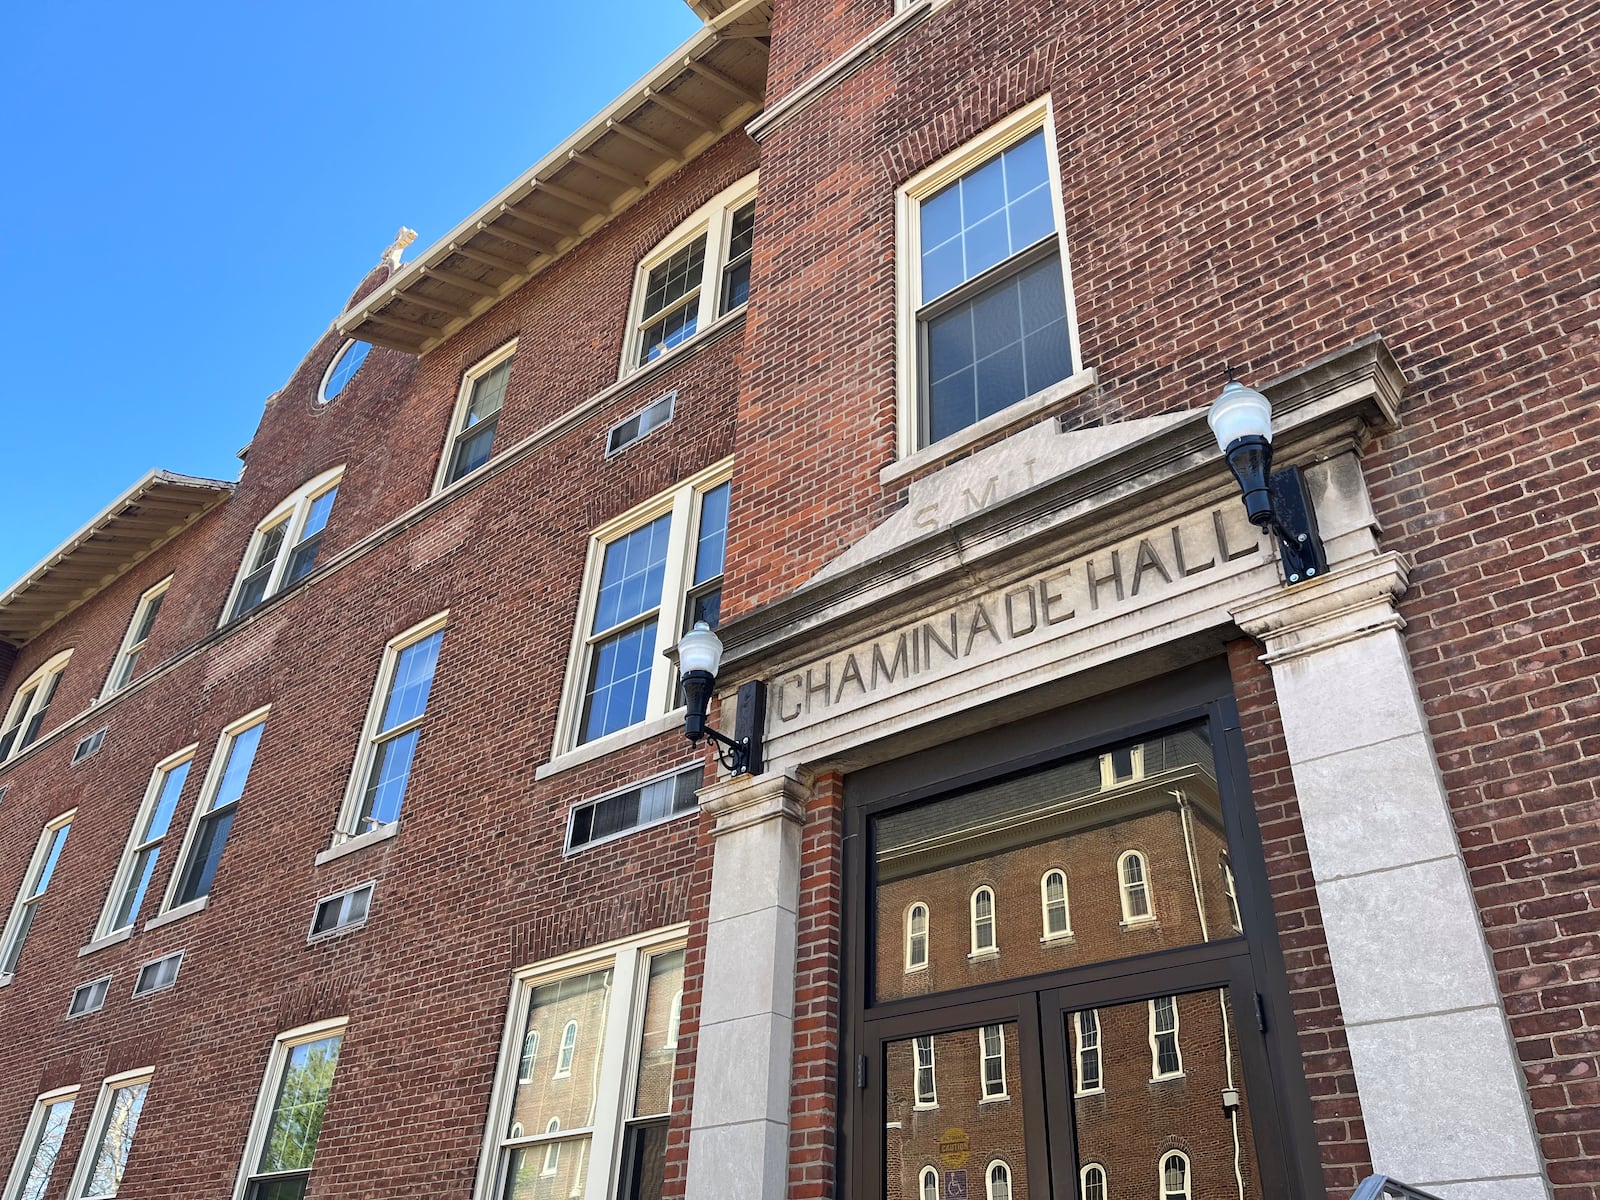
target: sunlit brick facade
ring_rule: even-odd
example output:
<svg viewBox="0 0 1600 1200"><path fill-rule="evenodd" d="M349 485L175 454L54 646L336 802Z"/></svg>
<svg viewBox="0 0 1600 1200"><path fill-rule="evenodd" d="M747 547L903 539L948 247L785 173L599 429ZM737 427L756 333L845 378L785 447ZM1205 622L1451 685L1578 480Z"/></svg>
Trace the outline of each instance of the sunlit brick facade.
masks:
<svg viewBox="0 0 1600 1200"><path fill-rule="evenodd" d="M706 27L588 125L419 254L401 237L266 405L236 482L152 472L0 599L0 1200L438 1196L474 1200L1112 1200L1343 1200L1374 1172L1459 1200L1600 1200L1592 981L1596 739L1594 403L1594 8L1053 6L1033 0L692 0ZM1302 470L1327 567L1289 582L1276 540L1252 527L1204 416L1231 373L1270 400L1275 464ZM700 618L724 643L712 726L734 734L736 685L765 685L764 762L742 775L686 742L673 648Z"/></svg>

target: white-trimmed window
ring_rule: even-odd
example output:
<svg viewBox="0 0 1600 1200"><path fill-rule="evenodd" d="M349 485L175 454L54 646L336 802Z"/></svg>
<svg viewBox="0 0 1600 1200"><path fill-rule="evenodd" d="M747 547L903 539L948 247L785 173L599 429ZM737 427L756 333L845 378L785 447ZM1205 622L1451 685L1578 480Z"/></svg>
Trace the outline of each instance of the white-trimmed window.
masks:
<svg viewBox="0 0 1600 1200"><path fill-rule="evenodd" d="M65 846L75 810L70 810L46 824L41 834L0 938L0 983L7 981L14 975L29 933Z"/></svg>
<svg viewBox="0 0 1600 1200"><path fill-rule="evenodd" d="M331 361L319 385L317 399L318 404L327 404L336 399L363 364L371 349L371 344L361 341L347 340Z"/></svg>
<svg viewBox="0 0 1600 1200"><path fill-rule="evenodd" d="M667 713L675 704L675 674L663 655L699 619L715 627L719 617L727 528L731 461L723 461L611 522L591 536L583 595L569 665L558 751L574 748Z"/></svg>
<svg viewBox="0 0 1600 1200"><path fill-rule="evenodd" d="M437 666L449 610L444 611L395 636L386 644L335 836L335 843L397 825L399 819Z"/></svg>
<svg viewBox="0 0 1600 1200"><path fill-rule="evenodd" d="M1147 860L1141 851L1126 851L1119 857L1117 867L1122 915L1124 925L1154 920L1154 913L1150 895Z"/></svg>
<svg viewBox="0 0 1600 1200"><path fill-rule="evenodd" d="M929 962L929 909L927 903L915 902L907 910L905 920L905 971L925 970Z"/></svg>
<svg viewBox="0 0 1600 1200"><path fill-rule="evenodd" d="M1080 1172L1080 1189L1082 1200L1107 1200L1107 1177L1104 1167L1096 1163L1084 1165Z"/></svg>
<svg viewBox="0 0 1600 1200"><path fill-rule="evenodd" d="M38 1200L46 1194L60 1154L79 1088L75 1085L41 1094L37 1098L11 1168L3 1194L4 1200Z"/></svg>
<svg viewBox="0 0 1600 1200"><path fill-rule="evenodd" d="M654 250L641 261L637 271L621 374L625 375L649 363L706 328L722 316L743 307L748 298L754 234L756 177L752 175L729 187L681 224Z"/></svg>
<svg viewBox="0 0 1600 1200"><path fill-rule="evenodd" d="M1242 918L1238 902L1235 877L1228 856L1224 854L1220 857L1219 862L1224 896L1227 904L1231 925L1236 932L1242 932Z"/></svg>
<svg viewBox="0 0 1600 1200"><path fill-rule="evenodd" d="M170 575L142 593L138 601L131 620L106 681L103 696L110 696L128 684L136 674L142 653L146 645L172 580Z"/></svg>
<svg viewBox="0 0 1600 1200"><path fill-rule="evenodd" d="M1078 1010L1074 1020L1076 1067L1075 1092L1080 1095L1104 1091L1102 1067L1101 1036L1097 1009Z"/></svg>
<svg viewBox="0 0 1600 1200"><path fill-rule="evenodd" d="M513 339L467 369L462 380L435 484L436 491L448 486L474 472L486 464L491 454L518 341Z"/></svg>
<svg viewBox="0 0 1600 1200"><path fill-rule="evenodd" d="M668 1031L673 998L683 987L685 928L678 927L622 943L580 952L522 972L515 977L476 1189L475 1200L519 1200L556 1195L607 1196L619 1162L658 1176L664 1162L677 1048ZM546 1044L570 1047L565 1069L552 1072L522 1067L530 1033Z"/></svg>
<svg viewBox="0 0 1600 1200"><path fill-rule="evenodd" d="M962 148L919 173L899 189L899 340L900 446L902 457L1016 406L1072 374L1077 356L1057 166L1049 105L1044 99L1017 112Z"/></svg>
<svg viewBox="0 0 1600 1200"><path fill-rule="evenodd" d="M931 1166L926 1166L920 1171L919 1184L919 1200L940 1200L939 1185L939 1175L937 1169Z"/></svg>
<svg viewBox="0 0 1600 1200"><path fill-rule="evenodd" d="M995 896L993 889L983 885L972 892L970 899L971 953L973 957L997 953Z"/></svg>
<svg viewBox="0 0 1600 1200"><path fill-rule="evenodd" d="M1148 1000L1150 1039L1152 1058L1152 1080L1182 1076L1183 1070L1179 1042L1179 1017L1175 996L1165 996Z"/></svg>
<svg viewBox="0 0 1600 1200"><path fill-rule="evenodd" d="M1187 1155L1179 1151L1170 1151L1162 1156L1159 1169L1159 1195L1162 1200L1190 1200L1191 1194L1190 1160Z"/></svg>
<svg viewBox="0 0 1600 1200"><path fill-rule="evenodd" d="M1118 786L1142 780L1145 774L1144 763L1144 744L1135 744L1101 754L1099 759L1102 790L1109 790Z"/></svg>
<svg viewBox="0 0 1600 1200"><path fill-rule="evenodd" d="M118 1193L152 1077L152 1069L144 1069L109 1077L103 1082L89 1126L89 1136L79 1157L69 1195L74 1200L108 1200Z"/></svg>
<svg viewBox="0 0 1600 1200"><path fill-rule="evenodd" d="M988 1200L1011 1200L1012 1196L1010 1170L1005 1162L993 1159L988 1165L985 1172L986 1194Z"/></svg>
<svg viewBox="0 0 1600 1200"><path fill-rule="evenodd" d="M308 941L316 941L363 926L367 920L376 883L370 881L361 885L318 901L315 907L311 928L308 934Z"/></svg>
<svg viewBox="0 0 1600 1200"><path fill-rule="evenodd" d="M525 1034L518 1067L517 1080L519 1084L531 1083L532 1075L537 1058L540 1042L540 1034L538 1030L530 1030ZM520 1130L520 1125L513 1127ZM514 1136L520 1136L519 1132Z"/></svg>
<svg viewBox="0 0 1600 1200"><path fill-rule="evenodd" d="M918 1036L913 1039L914 1069L914 1107L919 1108L937 1107L936 1065L933 1036Z"/></svg>
<svg viewBox="0 0 1600 1200"><path fill-rule="evenodd" d="M234 1200L288 1200L303 1196L324 1121L346 1022L342 1019L320 1022L284 1032L274 1039L234 1192Z"/></svg>
<svg viewBox="0 0 1600 1200"><path fill-rule="evenodd" d="M576 1051L579 1029L578 1020L571 1020L564 1026L561 1039L554 1076L556 1078L564 1078L571 1075Z"/></svg>
<svg viewBox="0 0 1600 1200"><path fill-rule="evenodd" d="M70 1019L91 1014L103 1008L109 989L112 976L108 975L75 988L66 1017Z"/></svg>
<svg viewBox="0 0 1600 1200"><path fill-rule="evenodd" d="M191 745L164 759L156 765L112 881L95 935L99 939L132 928L136 922L154 873L161 847L168 832L197 748Z"/></svg>
<svg viewBox="0 0 1600 1200"><path fill-rule="evenodd" d="M277 505L257 526L251 538L220 624L243 616L280 591L294 584L314 570L324 528L333 507L344 469L342 465L319 474Z"/></svg>
<svg viewBox="0 0 1600 1200"><path fill-rule="evenodd" d="M1052 869L1041 876L1042 940L1046 941L1070 937L1072 933L1066 876L1064 870Z"/></svg>
<svg viewBox="0 0 1600 1200"><path fill-rule="evenodd" d="M205 776L165 900L164 911L195 903L209 895L264 729L269 710L264 706L224 728Z"/></svg>
<svg viewBox="0 0 1600 1200"><path fill-rule="evenodd" d="M72 653L67 649L52 657L22 682L14 694L0 733L0 762L4 762L23 751L43 733L47 713Z"/></svg>
<svg viewBox="0 0 1600 1200"><path fill-rule="evenodd" d="M1005 1028L1002 1024L983 1025L980 1030L980 1071L982 1100L1006 1099L1008 1095L1006 1073Z"/></svg>
<svg viewBox="0 0 1600 1200"><path fill-rule="evenodd" d="M569 818L566 850L570 853L588 846L612 840L699 809L697 793L703 782L703 766L697 764L687 770L680 770L574 806Z"/></svg>

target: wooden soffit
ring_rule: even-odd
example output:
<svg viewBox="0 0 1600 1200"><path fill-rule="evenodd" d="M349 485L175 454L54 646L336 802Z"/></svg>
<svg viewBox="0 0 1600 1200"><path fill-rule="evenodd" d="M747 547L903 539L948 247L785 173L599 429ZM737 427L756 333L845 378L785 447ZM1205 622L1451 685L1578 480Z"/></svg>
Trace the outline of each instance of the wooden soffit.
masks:
<svg viewBox="0 0 1600 1200"><path fill-rule="evenodd" d="M0 596L0 639L20 648L72 612L233 492L233 483L152 470Z"/></svg>
<svg viewBox="0 0 1600 1200"><path fill-rule="evenodd" d="M596 117L378 289L353 306L336 323L344 335L420 355L428 352L556 261L712 145L763 110L772 0L735 0L709 19L705 27Z"/></svg>

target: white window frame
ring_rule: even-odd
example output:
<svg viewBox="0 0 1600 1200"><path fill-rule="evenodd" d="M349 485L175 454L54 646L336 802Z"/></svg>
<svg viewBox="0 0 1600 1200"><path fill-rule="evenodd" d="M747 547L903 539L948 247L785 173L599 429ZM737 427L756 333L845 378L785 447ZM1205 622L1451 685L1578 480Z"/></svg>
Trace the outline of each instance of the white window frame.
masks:
<svg viewBox="0 0 1600 1200"><path fill-rule="evenodd" d="M926 902L916 901L908 906L904 920L904 969L906 973L928 969L930 960L930 944L931 910ZM921 914L921 932L914 927L919 909ZM920 943L920 961L915 953Z"/></svg>
<svg viewBox="0 0 1600 1200"><path fill-rule="evenodd" d="M1116 787L1140 781L1145 778L1144 743L1128 747L1130 762L1129 774L1123 778L1117 774L1114 753L1110 752L1102 753L1099 757L1102 790L1110 790Z"/></svg>
<svg viewBox="0 0 1600 1200"><path fill-rule="evenodd" d="M1116 876L1122 915L1121 925L1126 926L1155 922L1156 916L1148 859L1142 851L1130 850L1119 855L1116 864ZM1142 887L1146 911L1141 914L1134 912L1131 900L1132 890L1136 887ZM1141 877L1137 884L1128 882L1125 865L1130 861L1138 861Z"/></svg>
<svg viewBox="0 0 1600 1200"><path fill-rule="evenodd" d="M86 1192L95 1162L99 1155L100 1143L105 1134L115 1091L148 1084L153 1080L154 1067L144 1067L107 1077L102 1081L67 1194L70 1200L108 1200L116 1195L116 1191L95 1193L90 1197ZM131 1155L132 1143L130 1138L129 1151ZM149 1103L147 1091L145 1103Z"/></svg>
<svg viewBox="0 0 1600 1200"><path fill-rule="evenodd" d="M150 608L166 595L175 576L169 575L140 594L127 629L107 675L102 694L102 700L125 688L136 676L138 657L148 643L149 633L142 639L138 638L140 628ZM126 669L126 678L122 678L125 669L123 663L133 660Z"/></svg>
<svg viewBox="0 0 1600 1200"><path fill-rule="evenodd" d="M330 361L322 376L315 394L316 402L319 407L331 404L349 385L364 364L366 355L370 355L374 345L366 342L367 350L362 360L345 380L338 392L333 395L328 395L328 386L335 372L346 358L359 345L364 344L358 339L346 339Z"/></svg>
<svg viewBox="0 0 1600 1200"><path fill-rule="evenodd" d="M729 261L728 255L732 215L756 196L759 172L753 172L723 190L681 223L637 263L619 369L619 379L654 366L699 341L716 323L744 309L741 304L719 313L723 272ZM707 239L697 302L696 332L647 363L638 363L646 324L643 314L647 282L651 271L689 245L703 233ZM649 322L659 319L659 312Z"/></svg>
<svg viewBox="0 0 1600 1200"><path fill-rule="evenodd" d="M302 1044L318 1041L335 1034L345 1037L348 1026L348 1017L338 1017L307 1024L279 1033L275 1038L268 1056L233 1192L233 1200L242 1200L255 1171L253 1166L260 1158L268 1127L276 1104L278 1088L292 1050ZM332 1091L324 1111L324 1129L328 1110L332 1107Z"/></svg>
<svg viewBox="0 0 1600 1200"><path fill-rule="evenodd" d="M980 1103L1005 1100L1009 1099L1004 1023L993 1023L979 1026L979 1065ZM999 1091L990 1091L989 1062L996 1059L999 1063ZM988 1030L997 1030L998 1042L998 1054L990 1054L987 1038Z"/></svg>
<svg viewBox="0 0 1600 1200"><path fill-rule="evenodd" d="M671 706L678 675L665 659L666 652L680 640L684 606L692 589L693 557L704 495L731 479L734 460L730 457L713 464L590 533L582 590L579 597L553 751L555 757L574 751L588 758L637 741L655 730L656 722L683 709ZM651 659L653 665L644 716L636 723L580 743L584 700L593 648L606 638L591 634L606 549L613 542L669 512L672 516L661 598L656 617L656 640Z"/></svg>
<svg viewBox="0 0 1600 1200"><path fill-rule="evenodd" d="M0 1194L6 1200L18 1200L32 1168L32 1157L37 1153L50 1108L63 1103L75 1106L80 1087L76 1084L41 1093L37 1096L16 1152L4 1189ZM53 1181L66 1141L66 1134L70 1129L71 1111L69 1110L61 1144L57 1149L48 1178Z"/></svg>
<svg viewBox="0 0 1600 1200"><path fill-rule="evenodd" d="M372 905L375 895L376 879L369 879L361 883L347 887L338 892L321 897L314 902L312 916L307 935L307 944L320 942L364 927L370 918ZM367 907L359 919L339 922L319 933L316 929L317 916L326 904L339 900L339 911L341 915L348 911L351 900L362 891L367 891Z"/></svg>
<svg viewBox="0 0 1600 1200"><path fill-rule="evenodd" d="M911 1039L913 1060L913 1096L915 1109L924 1110L938 1107L936 1053L934 1035L920 1035ZM927 1087L923 1088L924 1072L926 1072ZM926 1062L922 1061L924 1048L926 1052Z"/></svg>
<svg viewBox="0 0 1600 1200"><path fill-rule="evenodd" d="M325 856L340 848L353 848L395 834L401 819L357 829L369 775L375 761L380 741L390 741L424 725L432 702L432 687L421 714L390 729L382 729L381 724L401 654L405 649L448 627L449 609L445 609L390 638L385 644L356 754L329 849L321 853Z"/></svg>
<svg viewBox="0 0 1600 1200"><path fill-rule="evenodd" d="M1103 1031L1098 1014L1098 1009L1088 1009L1075 1012L1073 1023L1074 1051L1075 1056L1074 1095L1090 1095L1103 1093L1105 1089L1103 1048ZM1082 1083L1086 1075L1084 1068L1086 1057L1092 1055L1095 1068L1095 1086L1085 1088ZM1094 1031L1092 1044L1085 1045L1084 1017L1086 1013L1094 1017Z"/></svg>
<svg viewBox="0 0 1600 1200"><path fill-rule="evenodd" d="M557 1140L552 1140L546 1143L544 1156L540 1172L541 1177L553 1176L558 1173L561 1148L561 1142ZM544 1130L547 1135L560 1132L560 1122L558 1117L551 1117Z"/></svg>
<svg viewBox="0 0 1600 1200"><path fill-rule="evenodd" d="M193 743L159 761L154 768L143 799L130 827L128 837L112 879L94 934L95 943L118 934L131 933L138 920L138 909L134 910L128 925L112 927L123 893L129 881L135 858L145 849L155 847L159 866L159 852L169 841L181 802L181 789L168 830L159 837L141 839L141 835L153 815L168 778L179 767L194 762L199 743ZM148 891L139 906L151 897ZM189 781L185 778L183 787L187 787Z"/></svg>
<svg viewBox="0 0 1600 1200"><path fill-rule="evenodd" d="M995 890L988 885L982 885L972 891L969 898L970 959L989 958L998 955L998 909ZM978 913L979 896L987 895L989 902L989 915L987 919L989 941L987 945L980 944L980 929L985 920Z"/></svg>
<svg viewBox="0 0 1600 1200"><path fill-rule="evenodd" d="M1010 1167L1004 1160L994 1159L989 1162L985 1169L984 1175L986 1196L987 1200L1011 1200L1013 1193ZM997 1194L995 1186L997 1170L1004 1173L1004 1194Z"/></svg>
<svg viewBox="0 0 1600 1200"><path fill-rule="evenodd" d="M48 852L57 831L70 827L76 813L74 808L48 821L41 831L27 869L19 885L18 891L0 936L0 965L10 958L13 952L13 941L24 934L22 920L25 910L31 905L39 905L45 892L38 888ZM0 987L8 984L14 977L14 973L0 973ZM53 873L61 868L59 856ZM61 850L64 855L65 839ZM31 932L31 920L27 928Z"/></svg>
<svg viewBox="0 0 1600 1200"><path fill-rule="evenodd" d="M1149 1029L1149 1043L1152 1057L1151 1081L1175 1079L1184 1076L1181 1046L1179 1005L1177 995L1151 998L1147 1002ZM1177 1070L1164 1072L1160 1068L1160 1053L1159 1038L1171 1036L1174 1054L1178 1062ZM1172 1026L1170 1030L1157 1029L1157 1005L1160 1000L1171 1000Z"/></svg>
<svg viewBox="0 0 1600 1200"><path fill-rule="evenodd" d="M557 1079L570 1077L580 1028L577 1020L569 1020L564 1027L558 1049L556 1066L552 1077Z"/></svg>
<svg viewBox="0 0 1600 1200"><path fill-rule="evenodd" d="M517 970L512 976L502 1038L472 1200L495 1200L503 1194L502 1149L512 1110L531 987L612 966L612 997L602 1038L595 1093L595 1110L584 1168L580 1173L583 1196L609 1196L616 1162L635 1099L637 1056L649 986L649 969L652 958L686 947L689 926L681 923L637 937L609 942Z"/></svg>
<svg viewBox="0 0 1600 1200"><path fill-rule="evenodd" d="M918 1200L939 1200L940 1196L939 1185L939 1174L936 1168L926 1165L919 1173Z"/></svg>
<svg viewBox="0 0 1600 1200"><path fill-rule="evenodd" d="M1157 1195L1164 1200L1190 1200L1193 1191L1192 1176L1192 1162L1187 1154L1178 1150L1167 1150L1158 1155L1158 1188ZM1182 1191L1171 1191L1166 1187L1165 1170L1168 1160L1174 1157L1181 1159L1184 1167L1184 1185Z"/></svg>
<svg viewBox="0 0 1600 1200"><path fill-rule="evenodd" d="M437 493L473 477L485 468L493 457L492 443L499 438L498 419L492 438L490 457L483 465L451 481L449 475L457 444L467 430L463 425L478 382L487 374L515 355L519 339L514 338L470 365L463 373L435 473L433 492ZM510 379L508 374L506 392L508 398ZM500 412L504 410L505 400L503 396Z"/></svg>
<svg viewBox="0 0 1600 1200"><path fill-rule="evenodd" d="M242 619L266 604L279 592L290 559L301 541L306 520L315 501L341 484L346 465L341 464L316 475L286 497L257 523L249 540L218 622L219 628L236 619ZM233 610L265 533L287 517L288 524L283 541L276 554L261 600L247 612L234 617Z"/></svg>
<svg viewBox="0 0 1600 1200"><path fill-rule="evenodd" d="M1229 857L1224 854L1219 857L1219 863L1225 900L1228 908L1230 921L1234 931L1242 934L1242 914L1239 906L1236 881Z"/></svg>
<svg viewBox="0 0 1600 1200"><path fill-rule="evenodd" d="M519 1056L516 1082L520 1084L531 1083L540 1045L540 1035L538 1030L530 1030L525 1035Z"/></svg>
<svg viewBox="0 0 1600 1200"><path fill-rule="evenodd" d="M1047 388L934 443L925 441L921 400L922 370L917 316L921 308L921 203L1038 130L1043 130L1064 291L1069 350L1074 368L1083 369L1066 235L1066 224L1052 105L1048 94L1020 109L906 181L896 190L896 286L897 296L896 351L897 457L903 459L934 445L960 445L964 434L977 430L977 437L993 428L1003 428L1037 410L1055 394Z"/></svg>
<svg viewBox="0 0 1600 1200"><path fill-rule="evenodd" d="M1104 1166L1096 1161L1084 1164L1080 1171L1080 1193L1084 1200L1108 1200L1108 1177ZM1090 1192L1090 1182L1091 1172L1098 1176L1098 1196Z"/></svg>
<svg viewBox="0 0 1600 1200"><path fill-rule="evenodd" d="M211 890L179 905L178 897L201 826L208 815L221 783L235 743L240 735L265 722L271 712L271 705L266 705L251 712L224 727L213 752L197 798L194 802L179 851L173 862L159 915L146 922L145 928L206 907ZM243 794L234 804L243 803Z"/></svg>
<svg viewBox="0 0 1600 1200"><path fill-rule="evenodd" d="M1041 943L1071 940L1074 936L1071 920L1070 892L1066 872L1060 868L1050 868L1040 878L1041 909ZM1052 876L1060 876L1062 890L1061 909L1064 928L1059 931L1051 931L1050 926L1051 901L1049 895L1049 882Z"/></svg>
<svg viewBox="0 0 1600 1200"><path fill-rule="evenodd" d="M23 729L54 701L54 692L59 690L60 680L73 654L69 648L54 655L23 680L13 693L4 721L0 723L0 737L14 728ZM46 729L42 724L34 736L24 744L19 733L0 762L10 761L43 739L55 729ZM50 692L49 701L45 700L46 692Z"/></svg>

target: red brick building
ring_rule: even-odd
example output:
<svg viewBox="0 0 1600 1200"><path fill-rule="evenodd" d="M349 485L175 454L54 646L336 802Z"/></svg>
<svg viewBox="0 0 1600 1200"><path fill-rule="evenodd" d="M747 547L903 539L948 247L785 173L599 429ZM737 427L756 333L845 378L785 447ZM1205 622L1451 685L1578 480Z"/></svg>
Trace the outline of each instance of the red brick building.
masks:
<svg viewBox="0 0 1600 1200"><path fill-rule="evenodd" d="M1343 1197L1374 1171L1453 1197L1600 1197L1594 1018L1596 680L1593 433L1595 8L1102 6L1075 13L1031 0L694 0L706 27L615 103L408 264L400 238L266 408L236 483L152 472L0 597L0 1200L172 1196L731 1198ZM1205 418L1230 369L1269 400L1275 463L1300 468L1325 558L1308 578L1250 523ZM731 732L736 684L765 684L762 769L732 775L686 743L673 647L701 619L725 644L712 724Z"/></svg>

